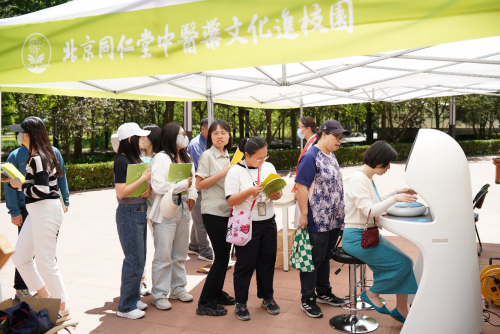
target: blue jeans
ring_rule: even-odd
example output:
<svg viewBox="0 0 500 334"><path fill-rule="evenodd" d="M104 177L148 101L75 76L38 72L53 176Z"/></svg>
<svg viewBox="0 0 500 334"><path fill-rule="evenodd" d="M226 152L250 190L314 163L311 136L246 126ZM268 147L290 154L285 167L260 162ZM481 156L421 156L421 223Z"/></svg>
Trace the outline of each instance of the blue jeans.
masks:
<svg viewBox="0 0 500 334"><path fill-rule="evenodd" d="M331 289L330 280L330 266L331 252L335 246L340 232L339 227L326 232L310 232L309 235L312 248L312 258L315 270L311 272L300 272L302 302L308 301L311 297L316 298L315 289L318 294L328 293Z"/></svg>
<svg viewBox="0 0 500 334"><path fill-rule="evenodd" d="M135 204L119 205L116 211L116 221L119 238L125 258L123 260L121 281L120 298L118 307L118 311L123 312L129 312L137 308L137 301L140 300L140 285L144 269L146 258L146 245L147 219L146 215L147 207L146 203Z"/></svg>

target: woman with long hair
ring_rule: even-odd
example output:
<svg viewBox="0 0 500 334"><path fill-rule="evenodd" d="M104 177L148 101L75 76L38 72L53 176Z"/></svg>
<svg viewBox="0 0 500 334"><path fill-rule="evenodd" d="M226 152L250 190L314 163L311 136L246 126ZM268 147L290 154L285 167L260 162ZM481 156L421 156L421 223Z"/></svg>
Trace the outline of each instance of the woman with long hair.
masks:
<svg viewBox="0 0 500 334"><path fill-rule="evenodd" d="M230 256L230 244L226 242L226 233L230 210L225 197L224 186L226 176L232 165L229 160L228 149L232 147L231 129L229 123L223 120L216 120L209 126L207 137L207 149L200 157L196 174L196 188L202 192L201 211L203 222L213 247L214 255L214 262L208 274L198 303L197 314L202 315L218 316L227 314L227 309L220 305L234 305L235 299L224 292L223 288Z"/></svg>
<svg viewBox="0 0 500 334"><path fill-rule="evenodd" d="M126 184L128 166L141 163L139 142L141 137L149 135L149 131L143 130L135 123L125 123L119 127L117 133L119 141L119 145L114 162L114 174L115 188L118 204L116 212L116 221L119 238L124 255L122 270L120 296L117 315L124 318L137 319L144 316L147 305L140 300L140 285L146 258L146 237L147 223L146 214L147 208L146 201L148 193L144 193L139 197L129 197L140 185L149 180L151 176L149 168L144 171L138 180L130 184Z"/></svg>
<svg viewBox="0 0 500 334"><path fill-rule="evenodd" d="M195 169L190 157L186 150L189 140L183 128L178 123L173 122L165 124L161 131L161 151L155 155L151 163L152 181L152 192L151 196L152 206L149 216L153 223L153 228L155 251L152 268L153 297L152 304L160 310L166 310L173 307L167 298L188 302L193 300L193 296L186 291L187 277L185 267L189 242L189 229L190 213L197 198L197 193L193 179ZM179 182L168 182L167 178L171 165L179 163L191 163L191 177ZM160 205L163 196L172 190L172 200L179 208L174 218L164 218L161 212Z"/></svg>
<svg viewBox="0 0 500 334"><path fill-rule="evenodd" d="M67 293L56 260L56 246L57 236L63 220L63 210L59 196L59 190L57 182L57 178L63 175L62 169L58 163L45 128L40 119L36 117L28 117L22 122L23 134L22 145L27 146L29 153L24 184L18 179L10 180L10 186L24 192L26 207L28 215L19 235L12 260L26 284L31 291L37 291L37 296L44 298L53 297L61 300L59 315L60 321L69 320L69 311L66 307Z"/></svg>
<svg viewBox="0 0 500 334"><path fill-rule="evenodd" d="M235 212L251 211L252 226L251 228L252 238L245 246L236 246L236 255L237 259L234 270L235 310L238 320L250 320L251 317L247 305L249 288L252 275L256 270L257 290L257 297L263 299L261 306L265 308L267 312L274 315L279 314L280 309L275 300L273 285L277 247L277 229L273 201L282 198L282 192L271 192L268 199L261 192L263 188L260 184L272 173L276 173L276 169L271 163L267 162L268 157L267 142L259 136L240 140L238 149L245 154L245 160L231 168L226 177L225 184L225 193L228 205L233 207Z"/></svg>
<svg viewBox="0 0 500 334"><path fill-rule="evenodd" d="M368 227L374 226L373 221L378 219L386 210L397 202L412 202L417 200L416 192L409 188L402 188L385 195L380 195L373 179L374 175L383 176L390 168L390 162L397 158L397 153L386 141L377 141L369 147L363 156L363 166L350 177L345 194L345 228L342 241L342 247L347 253L365 262L373 272L373 285L361 294L361 298L373 307L377 312L389 315L403 324L408 314L408 294L415 294L417 290L417 284L413 269L413 263L410 257L381 235L379 235L380 240L378 245L365 249L361 247L361 238L369 215ZM379 294L396 294L397 306L391 311L385 307L379 299Z"/></svg>
<svg viewBox="0 0 500 334"><path fill-rule="evenodd" d="M141 152L141 161L145 163L151 163L152 159L156 153L160 151L161 129L157 125L153 124L149 124L145 126L144 125L143 130L150 131L149 135L140 137L139 145ZM143 277L142 277L140 286L141 288L140 292L143 297L151 293L151 289L147 283L146 274L146 269L144 269ZM151 200L149 199L152 189L151 185L151 181L149 179L148 183L148 187L146 191L143 195L148 198L146 204L147 202L147 215L149 216L152 204ZM148 226L152 236L153 236L153 232L152 221L148 218L147 220Z"/></svg>

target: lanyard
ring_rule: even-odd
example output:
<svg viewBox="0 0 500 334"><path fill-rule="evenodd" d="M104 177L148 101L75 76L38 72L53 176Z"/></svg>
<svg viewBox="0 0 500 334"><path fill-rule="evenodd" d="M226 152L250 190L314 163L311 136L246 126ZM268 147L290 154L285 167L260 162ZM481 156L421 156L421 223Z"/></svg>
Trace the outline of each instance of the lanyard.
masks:
<svg viewBox="0 0 500 334"><path fill-rule="evenodd" d="M261 167L259 167L258 170L257 181L257 185L260 185L261 181L260 183L260 173ZM245 166L250 177L250 179L254 180L253 179L253 178L247 165L245 161Z"/></svg>

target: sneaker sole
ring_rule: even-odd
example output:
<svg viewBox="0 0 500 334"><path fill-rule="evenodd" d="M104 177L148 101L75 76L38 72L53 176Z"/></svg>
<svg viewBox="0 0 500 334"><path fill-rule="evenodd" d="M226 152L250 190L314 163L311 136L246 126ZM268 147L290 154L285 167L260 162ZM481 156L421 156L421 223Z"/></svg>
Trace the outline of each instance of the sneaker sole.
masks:
<svg viewBox="0 0 500 334"><path fill-rule="evenodd" d="M264 304L261 304L261 307L265 308L269 314L274 315L276 315L280 313L280 310L278 310L275 312L270 311Z"/></svg>
<svg viewBox="0 0 500 334"><path fill-rule="evenodd" d="M157 306L157 304L154 299L151 303L151 305L155 306L158 310L168 310L172 308L172 306L165 308L164 308Z"/></svg>
<svg viewBox="0 0 500 334"><path fill-rule="evenodd" d="M141 296L146 296L151 294L151 290L147 290L149 291L141 291Z"/></svg>
<svg viewBox="0 0 500 334"><path fill-rule="evenodd" d="M251 319L251 316L250 316L247 318L242 318L237 315L237 319L241 320L242 321L247 321Z"/></svg>
<svg viewBox="0 0 500 334"><path fill-rule="evenodd" d="M310 313L305 309L304 309L302 305L300 307L302 311L303 311L310 317L314 318L318 318L323 316L323 315L321 312L319 315L315 315Z"/></svg>
<svg viewBox="0 0 500 334"><path fill-rule="evenodd" d="M211 260L207 258L200 255L198 257L199 261L200 260L213 263L214 260L213 259Z"/></svg>
<svg viewBox="0 0 500 334"><path fill-rule="evenodd" d="M174 296L170 295L169 298L169 299L174 300L179 300L183 302L190 302L194 300L194 297L193 297L190 299L182 299L176 296Z"/></svg>
<svg viewBox="0 0 500 334"><path fill-rule="evenodd" d="M200 255L198 254L200 253L192 250L188 250L188 254L196 255Z"/></svg>
<svg viewBox="0 0 500 334"><path fill-rule="evenodd" d="M223 316L227 314L227 309L223 314L219 314L217 311L202 309L197 308L199 309L196 310L196 314L202 316L206 315L209 316Z"/></svg>
<svg viewBox="0 0 500 334"><path fill-rule="evenodd" d="M133 320L139 319L145 316L145 312L143 312L144 314L141 315L137 317L133 317L126 314L125 313L117 312L117 316L124 318L130 319Z"/></svg>
<svg viewBox="0 0 500 334"><path fill-rule="evenodd" d="M326 304L333 306L339 306L343 305L344 302L340 303L334 303L323 300L319 298L316 301L317 303Z"/></svg>

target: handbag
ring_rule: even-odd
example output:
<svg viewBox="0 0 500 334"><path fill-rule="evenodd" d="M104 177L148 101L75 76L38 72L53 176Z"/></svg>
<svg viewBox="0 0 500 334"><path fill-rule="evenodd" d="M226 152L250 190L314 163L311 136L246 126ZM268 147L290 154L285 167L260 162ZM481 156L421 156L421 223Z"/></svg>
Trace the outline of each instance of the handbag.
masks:
<svg viewBox="0 0 500 334"><path fill-rule="evenodd" d="M370 209L367 219L365 228L363 232L361 242L361 246L363 249L367 249L372 247L378 245L380 240L379 235L379 228L374 218L374 226L372 227L368 227L368 224L371 213Z"/></svg>
<svg viewBox="0 0 500 334"><path fill-rule="evenodd" d="M231 209L230 217L228 221L226 240L226 242L231 243L238 246L243 246L247 244L252 238L252 225L251 214L256 201L257 197L253 201L250 211L241 211L237 214L233 215L234 208Z"/></svg>
<svg viewBox="0 0 500 334"><path fill-rule="evenodd" d="M300 228L296 230L293 245L290 256L289 263L291 267L298 270L302 272L311 272L315 270L312 258L312 248L309 237L308 228L302 229Z"/></svg>
<svg viewBox="0 0 500 334"><path fill-rule="evenodd" d="M252 203L251 207L249 211L245 210L233 215L234 206L231 210L230 216L228 221L226 238L226 242L231 243L238 246L243 246L247 244L252 238L252 223L251 214L254 207L256 201L258 197L256 196ZM259 186L260 182L260 168L258 170L257 183ZM252 180L252 177L249 170L246 165L247 172Z"/></svg>

